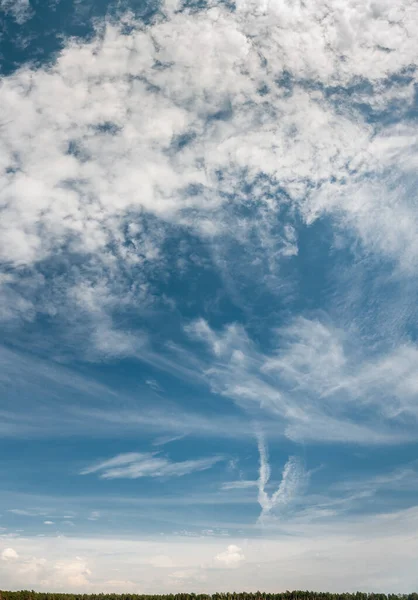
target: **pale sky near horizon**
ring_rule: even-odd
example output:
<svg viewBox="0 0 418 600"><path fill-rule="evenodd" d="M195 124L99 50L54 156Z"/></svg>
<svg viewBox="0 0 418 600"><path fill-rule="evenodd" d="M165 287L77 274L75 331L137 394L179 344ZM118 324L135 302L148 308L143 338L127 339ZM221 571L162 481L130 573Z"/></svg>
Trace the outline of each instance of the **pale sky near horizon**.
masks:
<svg viewBox="0 0 418 600"><path fill-rule="evenodd" d="M196 592L307 589L346 591L410 592L418 588L418 426L418 198L418 4L412 0L287 0L0 0L0 580L2 588L86 592Z"/></svg>

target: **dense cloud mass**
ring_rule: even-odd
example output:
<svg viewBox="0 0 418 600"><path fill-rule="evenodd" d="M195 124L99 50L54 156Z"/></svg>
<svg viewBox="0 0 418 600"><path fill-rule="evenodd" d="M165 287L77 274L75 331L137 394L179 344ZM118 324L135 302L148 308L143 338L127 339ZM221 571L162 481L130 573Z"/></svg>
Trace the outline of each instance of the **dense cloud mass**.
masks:
<svg viewBox="0 0 418 600"><path fill-rule="evenodd" d="M410 191L415 188L417 125L406 118L414 100L414 79L416 4L406 2L392 6L386 3L241 3L232 11L220 4L195 12L168 4L147 28L127 14L121 21L104 23L92 41L70 41L54 63L35 68L25 65L2 81L1 194L2 207L0 256L7 269L2 282L2 318L33 318L37 312L55 313L57 302L100 317L103 324L123 295L124 303L142 306L149 300L149 271L167 268L164 241L171 225L201 237L228 261L231 235L240 244L254 244L269 275L274 275L279 260L297 252L296 215L309 224L325 213L354 232L366 247L398 262L407 271L416 267L416 216ZM44 270L68 270L68 277L50 282ZM385 126L370 117L391 110L392 122ZM20 276L34 291L31 300L23 296ZM33 300L47 289L48 303ZM124 349L124 339L115 339L115 351ZM106 344L98 334L97 346Z"/></svg>

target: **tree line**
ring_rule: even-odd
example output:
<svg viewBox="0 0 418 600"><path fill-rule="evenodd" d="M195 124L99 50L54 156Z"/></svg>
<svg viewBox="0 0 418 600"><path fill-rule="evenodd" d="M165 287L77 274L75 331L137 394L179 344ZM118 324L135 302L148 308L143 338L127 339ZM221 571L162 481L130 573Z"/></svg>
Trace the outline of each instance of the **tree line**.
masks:
<svg viewBox="0 0 418 600"><path fill-rule="evenodd" d="M337 594L324 592L304 591L299 590L280 593L266 593L262 592L250 593L242 592L206 594L182 593L161 595L123 594L108 593L91 594L45 593L26 590L16 591L0 591L0 600L418 600L418 593L401 594L364 593L362 592Z"/></svg>

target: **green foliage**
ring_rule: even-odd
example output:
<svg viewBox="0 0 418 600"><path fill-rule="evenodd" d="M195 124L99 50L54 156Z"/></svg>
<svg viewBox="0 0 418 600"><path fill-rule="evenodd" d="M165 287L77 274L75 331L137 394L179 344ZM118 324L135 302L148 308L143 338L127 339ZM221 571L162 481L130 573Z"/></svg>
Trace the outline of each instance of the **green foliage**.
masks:
<svg viewBox="0 0 418 600"><path fill-rule="evenodd" d="M295 590L277 594L261 592L252 593L240 592L216 593L211 595L203 594L185 593L162 595L116 594L109 594L103 593L95 594L44 593L25 590L19 591L0 591L0 600L418 600L418 593L404 594L392 594L364 593L360 592L335 594L331 593Z"/></svg>

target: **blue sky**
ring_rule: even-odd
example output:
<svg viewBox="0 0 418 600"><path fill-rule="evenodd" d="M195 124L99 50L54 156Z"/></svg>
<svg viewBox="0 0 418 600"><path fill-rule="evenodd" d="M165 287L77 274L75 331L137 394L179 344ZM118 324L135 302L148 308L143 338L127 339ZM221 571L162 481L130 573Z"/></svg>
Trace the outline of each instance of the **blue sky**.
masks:
<svg viewBox="0 0 418 600"><path fill-rule="evenodd" d="M126 591L145 592L313 589L406 592L417 588L418 491L418 355L416 314L418 251L417 175L418 153L416 43L417 5L411 1L277 3L259 0L191 2L0 0L1 27L0 246L0 572L2 587L57 591Z"/></svg>

